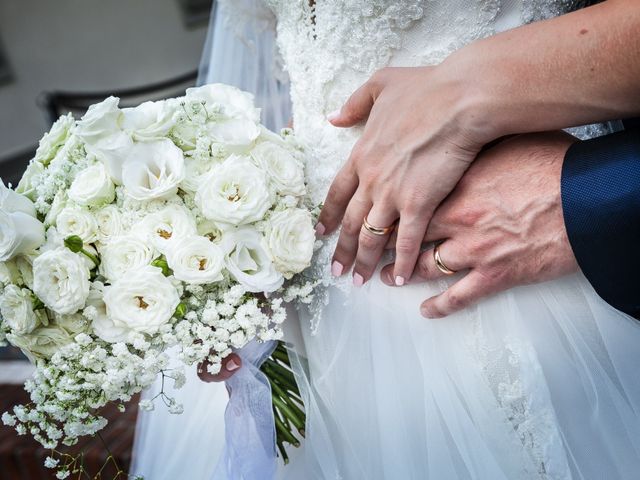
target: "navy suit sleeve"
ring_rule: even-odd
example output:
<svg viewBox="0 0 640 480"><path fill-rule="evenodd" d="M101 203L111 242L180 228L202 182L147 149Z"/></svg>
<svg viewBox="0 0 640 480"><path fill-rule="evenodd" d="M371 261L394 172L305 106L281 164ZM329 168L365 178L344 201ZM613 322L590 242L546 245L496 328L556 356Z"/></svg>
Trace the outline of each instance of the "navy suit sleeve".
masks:
<svg viewBox="0 0 640 480"><path fill-rule="evenodd" d="M576 258L583 272L598 294L609 304L626 313L640 319L640 126L626 122L626 130L603 137L575 143L568 151L565 157L562 172L562 199L566 230Z"/></svg>

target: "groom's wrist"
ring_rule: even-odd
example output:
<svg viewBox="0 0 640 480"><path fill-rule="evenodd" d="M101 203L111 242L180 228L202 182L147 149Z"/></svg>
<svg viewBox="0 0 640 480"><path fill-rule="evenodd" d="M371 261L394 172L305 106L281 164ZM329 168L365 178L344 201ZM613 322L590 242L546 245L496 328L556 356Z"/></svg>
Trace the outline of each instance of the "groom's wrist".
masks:
<svg viewBox="0 0 640 480"><path fill-rule="evenodd" d="M584 274L601 297L613 306L634 316L640 317L640 295L637 288L637 277L640 271L640 183L640 131L625 131L599 138L575 143L567 152L563 166L561 187L564 219L569 240L577 260Z"/></svg>

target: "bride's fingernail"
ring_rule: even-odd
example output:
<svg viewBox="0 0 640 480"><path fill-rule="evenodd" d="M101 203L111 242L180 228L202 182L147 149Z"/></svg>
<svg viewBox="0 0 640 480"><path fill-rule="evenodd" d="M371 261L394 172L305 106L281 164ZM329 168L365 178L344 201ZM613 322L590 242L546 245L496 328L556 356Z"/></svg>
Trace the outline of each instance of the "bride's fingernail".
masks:
<svg viewBox="0 0 640 480"><path fill-rule="evenodd" d="M336 110L328 114L326 118L331 122L338 118L340 115L340 110Z"/></svg>
<svg viewBox="0 0 640 480"><path fill-rule="evenodd" d="M405 280L404 277L400 276L396 276L395 278L395 282L396 286L402 286L405 284Z"/></svg>
<svg viewBox="0 0 640 480"><path fill-rule="evenodd" d="M331 271L332 275L337 277L342 275L344 268L344 267L340 262L336 261L334 261L331 267Z"/></svg>
<svg viewBox="0 0 640 480"><path fill-rule="evenodd" d="M240 365L234 360L232 359L227 362L226 367L227 371L232 372L240 368Z"/></svg>
<svg viewBox="0 0 640 480"><path fill-rule="evenodd" d="M356 287L360 287L364 284L364 280L363 276L358 273L355 273L353 277L353 283Z"/></svg>
<svg viewBox="0 0 640 480"><path fill-rule="evenodd" d="M315 228L316 235L321 236L325 234L326 228L322 223L318 223Z"/></svg>

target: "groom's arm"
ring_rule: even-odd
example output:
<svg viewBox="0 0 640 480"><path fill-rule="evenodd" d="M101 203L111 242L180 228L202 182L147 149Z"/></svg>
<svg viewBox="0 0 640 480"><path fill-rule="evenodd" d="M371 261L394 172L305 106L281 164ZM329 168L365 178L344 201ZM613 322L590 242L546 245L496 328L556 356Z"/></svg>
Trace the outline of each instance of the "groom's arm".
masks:
<svg viewBox="0 0 640 480"><path fill-rule="evenodd" d="M561 182L563 210L568 237L577 260L583 272L600 296L611 305L639 319L640 316L640 120L629 122L627 130L610 135L576 143L568 150L563 165Z"/></svg>

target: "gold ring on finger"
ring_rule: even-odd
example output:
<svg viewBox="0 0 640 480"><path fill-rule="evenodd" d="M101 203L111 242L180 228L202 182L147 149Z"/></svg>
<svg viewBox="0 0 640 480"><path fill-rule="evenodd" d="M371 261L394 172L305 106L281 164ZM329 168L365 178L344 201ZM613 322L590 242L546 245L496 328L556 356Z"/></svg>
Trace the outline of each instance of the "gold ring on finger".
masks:
<svg viewBox="0 0 640 480"><path fill-rule="evenodd" d="M434 247L433 252L435 264L439 271L446 275L452 275L456 273L456 271L449 268L444 262L441 257L439 249L440 244Z"/></svg>
<svg viewBox="0 0 640 480"><path fill-rule="evenodd" d="M391 233L395 228L395 224L385 227L376 227L372 225L368 222L366 216L363 220L363 227L372 234L378 236L385 236Z"/></svg>

